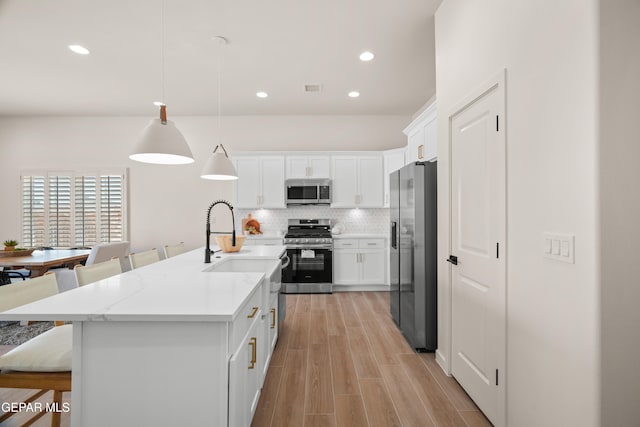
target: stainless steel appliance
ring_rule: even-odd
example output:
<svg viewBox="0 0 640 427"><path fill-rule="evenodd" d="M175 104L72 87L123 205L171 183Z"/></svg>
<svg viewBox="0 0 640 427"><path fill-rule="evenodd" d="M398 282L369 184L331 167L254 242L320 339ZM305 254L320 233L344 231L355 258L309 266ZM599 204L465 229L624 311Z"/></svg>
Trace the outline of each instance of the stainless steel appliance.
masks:
<svg viewBox="0 0 640 427"><path fill-rule="evenodd" d="M333 240L331 234L331 221L327 219L289 219L288 224L288 230L284 241L290 261L288 267L283 270L282 289L284 293L332 293L333 247Z"/></svg>
<svg viewBox="0 0 640 427"><path fill-rule="evenodd" d="M390 209L391 231L390 266L391 279L390 308L393 319L411 346L419 351L435 351L437 347L437 201L437 166L435 162L416 162L390 174Z"/></svg>
<svg viewBox="0 0 640 427"><path fill-rule="evenodd" d="M331 181L328 179L288 179L285 183L286 205L329 205L331 202Z"/></svg>

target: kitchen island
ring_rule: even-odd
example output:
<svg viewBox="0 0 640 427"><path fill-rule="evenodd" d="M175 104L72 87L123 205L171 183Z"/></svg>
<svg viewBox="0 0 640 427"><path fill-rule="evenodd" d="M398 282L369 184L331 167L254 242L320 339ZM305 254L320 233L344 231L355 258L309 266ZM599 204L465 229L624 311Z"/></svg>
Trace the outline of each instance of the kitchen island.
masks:
<svg viewBox="0 0 640 427"><path fill-rule="evenodd" d="M204 249L199 249L11 310L0 314L0 320L61 320L73 322L72 397L71 418L73 426L111 426L118 425L173 426L178 425L249 426L275 341L277 300L273 296L279 286L280 258L286 249L282 246L249 246L234 254L218 253L209 265L203 262ZM228 272L224 266L244 266L239 272Z"/></svg>

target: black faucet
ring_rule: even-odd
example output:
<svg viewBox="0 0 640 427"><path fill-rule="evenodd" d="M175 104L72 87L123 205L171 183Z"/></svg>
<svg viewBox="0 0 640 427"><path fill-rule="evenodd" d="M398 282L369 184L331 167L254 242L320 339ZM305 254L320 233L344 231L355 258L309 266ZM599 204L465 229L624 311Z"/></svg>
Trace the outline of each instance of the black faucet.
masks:
<svg viewBox="0 0 640 427"><path fill-rule="evenodd" d="M213 207L218 204L223 204L227 205L231 212L232 218L232 246L236 246L235 216L234 218L233 206L228 202L224 200L219 200L212 203L209 207L207 212L206 223L206 239L205 258L204 263L211 263L211 254L212 252L210 248L210 234L226 234L226 232L211 232L210 221L210 214Z"/></svg>

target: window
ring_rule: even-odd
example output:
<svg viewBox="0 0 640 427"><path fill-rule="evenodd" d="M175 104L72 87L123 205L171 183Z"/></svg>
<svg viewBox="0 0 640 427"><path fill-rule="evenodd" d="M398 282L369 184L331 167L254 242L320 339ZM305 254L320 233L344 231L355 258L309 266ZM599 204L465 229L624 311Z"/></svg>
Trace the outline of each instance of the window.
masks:
<svg viewBox="0 0 640 427"><path fill-rule="evenodd" d="M30 247L50 246L55 247L77 247L92 246L99 243L116 242L126 240L126 171L114 171L75 172L59 171L24 172L22 176L22 239L21 246Z"/></svg>

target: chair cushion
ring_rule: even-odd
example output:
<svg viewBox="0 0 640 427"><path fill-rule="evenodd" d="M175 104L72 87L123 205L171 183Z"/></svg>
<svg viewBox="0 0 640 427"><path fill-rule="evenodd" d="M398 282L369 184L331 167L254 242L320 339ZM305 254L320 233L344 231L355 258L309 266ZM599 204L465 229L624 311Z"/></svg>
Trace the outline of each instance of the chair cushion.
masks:
<svg viewBox="0 0 640 427"><path fill-rule="evenodd" d="M33 338L5 354L0 357L0 370L26 371L43 372L54 372L71 371L72 339L72 325L68 324L53 328Z"/></svg>

